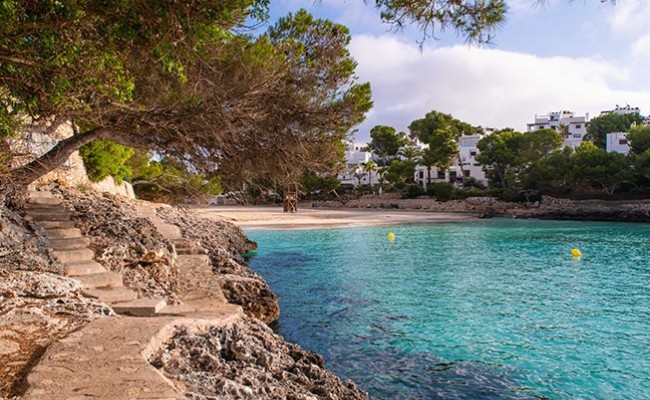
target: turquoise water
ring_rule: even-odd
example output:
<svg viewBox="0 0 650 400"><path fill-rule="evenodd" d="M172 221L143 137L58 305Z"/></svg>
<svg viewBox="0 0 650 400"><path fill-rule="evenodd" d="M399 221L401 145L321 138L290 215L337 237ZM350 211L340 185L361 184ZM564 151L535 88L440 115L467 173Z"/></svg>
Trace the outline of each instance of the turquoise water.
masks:
<svg viewBox="0 0 650 400"><path fill-rule="evenodd" d="M249 265L263 275L281 299L281 315L276 329L288 340L323 355L328 367L343 377L354 380L375 399L650 399L650 224L636 224L508 220L485 220L463 223L343 229L285 231L251 231L246 233L261 246ZM582 251L584 257L574 260L569 253L574 246ZM397 240L388 242L387 231L394 231Z"/></svg>

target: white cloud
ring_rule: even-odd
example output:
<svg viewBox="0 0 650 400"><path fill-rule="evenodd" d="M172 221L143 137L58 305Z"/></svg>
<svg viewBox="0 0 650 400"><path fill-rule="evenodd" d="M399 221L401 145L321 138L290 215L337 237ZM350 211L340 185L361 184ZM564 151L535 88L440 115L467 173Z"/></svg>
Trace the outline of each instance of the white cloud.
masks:
<svg viewBox="0 0 650 400"><path fill-rule="evenodd" d="M362 81L371 81L375 107L359 130L358 137L365 140L371 127L378 124L390 125L400 130L406 130L409 123L432 110L446 112L473 124L500 128L509 126L523 131L536 113L568 109L580 114L588 112L594 115L617 104L629 104L641 107L645 113L650 109L650 88L635 90L616 89L631 84L631 72L598 58L538 57L533 55L490 49L461 46L434 48L426 48L421 52L415 44L401 41L393 36L354 35L350 50L359 64L357 71Z"/></svg>
<svg viewBox="0 0 650 400"><path fill-rule="evenodd" d="M613 11L610 15L609 22L612 29L617 33L626 32L636 32L640 30L647 30L648 22L650 19L650 2L639 0L629 0L625 1L619 2L611 6Z"/></svg>
<svg viewBox="0 0 650 400"><path fill-rule="evenodd" d="M638 38L630 47L631 55L639 59L643 59L650 60L650 33L645 35Z"/></svg>

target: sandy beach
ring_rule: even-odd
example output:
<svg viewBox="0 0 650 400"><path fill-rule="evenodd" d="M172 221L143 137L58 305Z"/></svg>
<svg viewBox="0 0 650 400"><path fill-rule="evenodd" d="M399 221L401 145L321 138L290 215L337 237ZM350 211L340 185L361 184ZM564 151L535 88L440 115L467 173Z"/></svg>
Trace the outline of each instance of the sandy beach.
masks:
<svg viewBox="0 0 650 400"><path fill-rule="evenodd" d="M299 208L297 213L284 213L281 206L211 206L192 208L193 212L202 217L224 219L233 223L244 229L301 229L373 226L416 223L455 222L470 220L477 218L477 213L462 213L409 210L368 209L312 208L305 207Z"/></svg>

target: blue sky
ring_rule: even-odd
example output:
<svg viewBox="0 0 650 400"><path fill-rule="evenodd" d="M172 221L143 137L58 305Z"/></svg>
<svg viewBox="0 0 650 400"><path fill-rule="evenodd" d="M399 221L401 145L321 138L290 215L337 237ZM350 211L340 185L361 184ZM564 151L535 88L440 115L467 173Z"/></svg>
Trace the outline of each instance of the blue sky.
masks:
<svg viewBox="0 0 650 400"><path fill-rule="evenodd" d="M594 0L575 1L561 0L547 0L543 6L536 6L535 0L510 0L507 21L498 31L493 46L468 46L452 32L441 34L438 41L429 40L420 51L417 42L421 35L415 28L396 33L382 23L377 12L361 0L323 0L319 1L273 0L271 4L271 20L303 7L314 14L348 26L352 34L351 53L359 64L357 70L360 80L371 82L375 106L354 136L360 140L367 140L369 129L378 124L390 125L405 132L409 123L431 110L444 111L473 124L498 128L510 127L523 131L536 114L560 110L571 110L579 114L599 115L600 111L627 104L641 108L643 115L650 113L650 2L642 0L620 0L614 5Z"/></svg>

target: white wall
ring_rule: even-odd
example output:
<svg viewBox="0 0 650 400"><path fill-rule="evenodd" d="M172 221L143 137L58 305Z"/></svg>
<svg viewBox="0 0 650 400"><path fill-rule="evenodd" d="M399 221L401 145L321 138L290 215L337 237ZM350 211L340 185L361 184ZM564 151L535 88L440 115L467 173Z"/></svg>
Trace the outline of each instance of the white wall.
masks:
<svg viewBox="0 0 650 400"><path fill-rule="evenodd" d="M607 152L617 152L625 155L629 155L629 147L627 139L627 132L614 132L612 133L608 133L606 139L606 148Z"/></svg>

